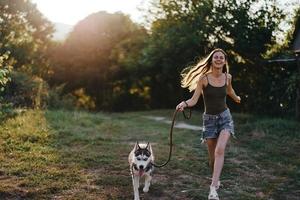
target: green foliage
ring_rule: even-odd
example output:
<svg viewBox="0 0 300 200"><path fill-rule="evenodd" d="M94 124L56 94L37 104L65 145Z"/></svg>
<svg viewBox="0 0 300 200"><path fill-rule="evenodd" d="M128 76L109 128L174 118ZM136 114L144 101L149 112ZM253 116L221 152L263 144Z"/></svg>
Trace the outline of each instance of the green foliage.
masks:
<svg viewBox="0 0 300 200"><path fill-rule="evenodd" d="M142 65L138 65L141 49L143 46L143 41L146 34L145 30L132 22L129 17L120 13L111 14L104 12L99 12L90 15L76 25L64 43L53 47L52 63L53 75L50 82L54 85L66 83L65 89L65 93L72 93L76 90L83 88L86 94L95 100L95 106L99 109L103 109L110 110L114 109L114 102L123 97L123 94L117 93L116 87L120 87L124 90L129 91L132 85L138 77L129 75L137 70ZM121 87L118 83L122 83Z"/></svg>
<svg viewBox="0 0 300 200"><path fill-rule="evenodd" d="M2 123L7 119L11 117L13 117L17 115L18 114L14 111L16 110L14 109L12 104L10 103L1 103L0 108L0 123Z"/></svg>
<svg viewBox="0 0 300 200"><path fill-rule="evenodd" d="M254 91L252 94L252 98L250 94L249 94L248 98L244 98L244 102L245 104L244 109L248 111L249 110L253 112L265 114L276 114L287 115L292 116L295 109L295 104L294 100L296 96L295 89L295 85L290 83L295 81L294 73L297 69L297 66L293 63L270 63L272 64L265 63L261 68L259 74L257 74L255 81L252 82L251 85Z"/></svg>
<svg viewBox="0 0 300 200"><path fill-rule="evenodd" d="M73 94L76 98L76 108L80 109L89 110L93 110L95 107L95 103L92 97L86 94L85 90L82 88L78 89L73 92Z"/></svg>
<svg viewBox="0 0 300 200"><path fill-rule="evenodd" d="M3 92L4 90L5 85L11 80L9 76L10 71L12 70L12 65L11 67L7 61L9 57L9 52L4 53L6 54L0 55L0 92Z"/></svg>
<svg viewBox="0 0 300 200"><path fill-rule="evenodd" d="M234 78L233 83L236 90L243 98L255 103L257 96L253 96L253 87L261 83L260 80L266 80L260 73L261 69L265 65L262 61L264 53L268 50L269 46L275 44L275 38L273 33L278 30L278 24L283 18L282 13L274 3L267 1L251 1L225 0L215 1L211 0L199 1L192 1L178 0L176 1L154 1L155 13L151 15L153 8L149 13L150 17L154 18L151 28L151 34L146 47L143 59L144 66L148 69L144 76L150 76L151 100L151 107L168 107L173 106L181 100L191 96L180 88L180 79L179 74L182 69L195 63L199 60L199 56L204 56L209 53L212 49L218 47L222 48L228 52L231 66L230 73L232 73ZM240 104L241 110L254 111L262 111L246 107L246 104ZM265 90L264 85L267 87L269 82L265 81L256 88ZM261 90L262 95L261 98L265 97ZM162 84L165 88L162 90ZM265 104L264 108L268 109Z"/></svg>
<svg viewBox="0 0 300 200"><path fill-rule="evenodd" d="M0 28L1 32L0 43L0 55L9 52L9 57L7 57L7 63L14 68L13 69L11 80L7 89L3 93L4 99L3 101L12 103L16 106L29 106L38 108L43 107L43 98L47 85L42 78L47 78L48 74L47 48L50 43L51 35L54 30L51 23L37 10L36 6L29 1L25 0L4 0L0 2ZM6 75L8 71L2 71L1 75ZM7 80L1 77L1 81L7 82Z"/></svg>
<svg viewBox="0 0 300 200"><path fill-rule="evenodd" d="M76 98L73 95L69 94L64 95L63 91L65 86L65 84L62 84L58 86L54 86L49 89L49 91L47 99L47 108L50 109L56 109L73 110L75 107Z"/></svg>
<svg viewBox="0 0 300 200"><path fill-rule="evenodd" d="M127 38L123 40L112 50L111 57L114 67L119 69L115 70L114 79L112 83L112 89L113 93L112 98L110 102L112 110L124 111L127 110L136 110L145 109L149 108L150 90L148 83L149 77L141 77L142 74L144 74L146 69L142 62L143 57L144 53L143 50L145 47L148 36L145 29L139 28L128 36Z"/></svg>
<svg viewBox="0 0 300 200"><path fill-rule="evenodd" d="M1 35L0 41L1 47L0 53L8 51L10 52L10 58L12 61L15 69L19 69L25 72L34 74L38 76L46 75L47 71L47 68L45 56L45 52L50 41L50 37L54 30L51 23L43 17L41 13L37 10L36 6L29 1L21 0L3 0L0 4L0 15L1 25L0 23Z"/></svg>
<svg viewBox="0 0 300 200"><path fill-rule="evenodd" d="M295 100L297 88L300 82L299 77L299 71L297 67L297 61L283 61L281 62L273 62L264 66L261 70L261 75L260 79L264 81L270 84L267 85L262 81L259 83L263 85L260 90L265 94L264 98L260 97L254 101L248 101L253 106L252 102L256 102L256 105L260 104L258 109L267 113L278 113L290 115L294 116L296 104ZM296 38L296 34L299 34L300 20L300 9L298 6L292 14L292 19L286 22L292 27L285 34L285 38L282 44L276 44L271 47L264 56L267 59L271 60L282 59L280 60L295 58L295 54L293 51L293 44Z"/></svg>
<svg viewBox="0 0 300 200"><path fill-rule="evenodd" d="M11 73L11 82L7 85L7 89L5 92L4 99L5 97L6 101L11 102L14 106L18 107L37 108L44 108L45 106L46 100L48 93L48 85L44 80L40 78L35 76L31 76L21 72L14 71L12 72Z"/></svg>
<svg viewBox="0 0 300 200"><path fill-rule="evenodd" d="M50 89L48 94L47 101L47 107L48 109L52 109L77 110L94 110L95 106L95 103L92 97L88 96L83 88L74 91L66 94L64 93L65 85L66 84L61 84L61 85L53 87Z"/></svg>
<svg viewBox="0 0 300 200"><path fill-rule="evenodd" d="M12 68L7 61L9 58L9 52L6 52L6 53L0 56L0 98L0 120L1 122L5 120L7 118L14 115L15 114L12 107L12 104L7 102L3 99L3 93L5 89L8 82L11 81L10 74Z"/></svg>
<svg viewBox="0 0 300 200"><path fill-rule="evenodd" d="M294 42L295 42L296 38L299 33L300 29L300 7L297 7L295 10L292 20L289 22L291 25L292 27L290 31L289 29L286 39L286 43L290 44L287 46L294 48L292 47Z"/></svg>
<svg viewBox="0 0 300 200"><path fill-rule="evenodd" d="M7 75L9 72L9 70L5 69L1 69L0 72L0 85L2 85L2 86L6 84L9 80L9 77L8 79ZM1 91L5 90L3 89L5 88L1 87Z"/></svg>
<svg viewBox="0 0 300 200"><path fill-rule="evenodd" d="M293 64L279 65L267 64L265 60L284 53L286 57L292 55L276 43L276 33L280 32L278 25L284 20L283 12L277 6L274 1L238 0L179 0L163 1L153 0L151 8L146 14L152 22L147 31L130 21L129 17L120 13L110 14L103 12L94 13L78 23L64 43L53 45L51 52L53 75L50 80L50 85L66 84L63 93L68 94L82 88L86 96L95 101L95 109L124 111L125 110L155 108L167 108L174 107L178 102L192 95L180 87L180 73L183 68L193 65L203 56L207 55L213 48L219 47L224 49L229 55L230 72L233 76L233 85L236 91L242 98L242 104L237 106L229 99L228 104L233 110L274 114L292 112L294 95L291 91L295 88L296 82L295 66Z"/></svg>

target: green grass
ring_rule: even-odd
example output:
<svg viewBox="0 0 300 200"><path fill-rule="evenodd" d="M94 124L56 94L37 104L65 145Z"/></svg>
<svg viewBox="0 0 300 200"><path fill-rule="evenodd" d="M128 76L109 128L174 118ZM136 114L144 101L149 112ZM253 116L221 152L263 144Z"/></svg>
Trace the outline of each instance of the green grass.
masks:
<svg viewBox="0 0 300 200"><path fill-rule="evenodd" d="M170 125L148 119L144 116L164 116L171 121L173 110L159 110L144 112L114 113L100 113L53 111L34 111L30 110L18 116L3 122L0 128L0 199L101 199L105 200L120 199L132 199L132 186L127 160L128 154L136 141L150 141L153 147L157 164L161 164L167 159L168 151L168 138ZM231 140L226 151L225 163L221 179L223 186L220 192L221 199L272 199L276 200L286 199L297 200L300 195L300 159L299 155L300 145L300 124L295 121L277 118L265 118L243 114L234 114L237 138ZM200 144L201 132L181 129L174 129L174 144L173 155L170 163L164 168L156 169L152 185L148 194L141 193L142 199L168 199L193 200L206 199L211 176L209 171L206 146ZM201 112L194 112L191 120L186 122L195 125L202 125ZM180 114L178 120L184 120Z"/></svg>

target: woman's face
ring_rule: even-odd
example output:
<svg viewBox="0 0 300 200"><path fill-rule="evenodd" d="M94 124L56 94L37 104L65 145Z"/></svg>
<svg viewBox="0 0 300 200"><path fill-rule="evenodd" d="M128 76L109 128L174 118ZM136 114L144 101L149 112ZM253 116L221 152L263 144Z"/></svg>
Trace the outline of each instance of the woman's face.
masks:
<svg viewBox="0 0 300 200"><path fill-rule="evenodd" d="M212 57L212 63L213 67L219 68L223 68L223 67L225 64L226 63L225 56L222 52L218 51L214 53Z"/></svg>

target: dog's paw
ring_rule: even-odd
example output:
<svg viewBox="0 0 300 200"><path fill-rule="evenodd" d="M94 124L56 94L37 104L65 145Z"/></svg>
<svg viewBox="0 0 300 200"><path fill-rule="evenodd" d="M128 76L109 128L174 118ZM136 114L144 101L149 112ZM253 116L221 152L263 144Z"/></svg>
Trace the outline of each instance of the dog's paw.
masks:
<svg viewBox="0 0 300 200"><path fill-rule="evenodd" d="M149 191L149 187L144 187L143 190L144 193L147 193Z"/></svg>

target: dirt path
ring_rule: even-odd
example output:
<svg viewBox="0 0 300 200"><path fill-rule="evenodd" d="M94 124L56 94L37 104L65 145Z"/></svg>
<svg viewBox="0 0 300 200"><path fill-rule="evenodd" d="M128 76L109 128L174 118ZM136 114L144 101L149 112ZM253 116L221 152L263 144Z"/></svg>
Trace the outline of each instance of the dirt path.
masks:
<svg viewBox="0 0 300 200"><path fill-rule="evenodd" d="M197 131L202 130L202 126L197 126L188 124L184 122L182 122L178 121L180 122L175 122L174 128L175 126L175 128L186 129L193 130ZM165 117L149 116L145 116L145 118L157 121L168 124L170 124L173 122L169 120L168 121Z"/></svg>

